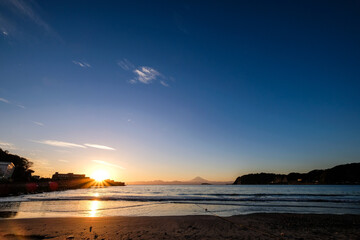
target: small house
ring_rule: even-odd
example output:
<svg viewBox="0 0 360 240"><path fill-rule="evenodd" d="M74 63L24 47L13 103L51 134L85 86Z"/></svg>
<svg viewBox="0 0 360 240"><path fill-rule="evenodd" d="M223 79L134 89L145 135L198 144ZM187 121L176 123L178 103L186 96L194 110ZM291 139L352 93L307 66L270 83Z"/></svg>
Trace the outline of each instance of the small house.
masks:
<svg viewBox="0 0 360 240"><path fill-rule="evenodd" d="M15 169L15 165L11 162L0 162L0 179L10 179L12 176Z"/></svg>

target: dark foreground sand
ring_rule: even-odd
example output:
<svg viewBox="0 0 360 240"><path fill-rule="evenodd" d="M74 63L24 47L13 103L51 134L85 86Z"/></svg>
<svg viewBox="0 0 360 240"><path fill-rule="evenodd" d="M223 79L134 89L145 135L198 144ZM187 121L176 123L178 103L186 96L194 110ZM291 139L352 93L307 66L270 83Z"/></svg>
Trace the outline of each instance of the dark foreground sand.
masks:
<svg viewBox="0 0 360 240"><path fill-rule="evenodd" d="M87 218L48 218L0 220L0 239L96 239L100 240L107 239L360 239L360 215L327 215L293 214L253 214L223 218L212 216L184 216L162 217L109 217Z"/></svg>

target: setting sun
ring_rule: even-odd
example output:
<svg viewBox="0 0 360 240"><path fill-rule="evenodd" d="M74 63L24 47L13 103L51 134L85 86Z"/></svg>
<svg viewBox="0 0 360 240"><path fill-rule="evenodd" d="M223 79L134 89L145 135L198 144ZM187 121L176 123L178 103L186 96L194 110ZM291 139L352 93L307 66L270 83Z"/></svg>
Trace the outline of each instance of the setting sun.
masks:
<svg viewBox="0 0 360 240"><path fill-rule="evenodd" d="M100 182L106 179L109 179L109 173L107 171L103 170L97 170L91 175L91 179L92 178L97 181Z"/></svg>

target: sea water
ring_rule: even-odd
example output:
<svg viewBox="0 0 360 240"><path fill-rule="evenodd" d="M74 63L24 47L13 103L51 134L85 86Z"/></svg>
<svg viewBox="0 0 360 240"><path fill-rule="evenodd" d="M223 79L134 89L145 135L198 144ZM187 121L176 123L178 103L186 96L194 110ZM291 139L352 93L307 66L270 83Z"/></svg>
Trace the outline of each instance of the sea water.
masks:
<svg viewBox="0 0 360 240"><path fill-rule="evenodd" d="M128 186L81 189L0 198L0 218L64 217L132 216L158 216L181 215L211 215L226 216L255 213L305 213L328 214L360 214L360 185L354 185L151 185L134 185Z"/></svg>

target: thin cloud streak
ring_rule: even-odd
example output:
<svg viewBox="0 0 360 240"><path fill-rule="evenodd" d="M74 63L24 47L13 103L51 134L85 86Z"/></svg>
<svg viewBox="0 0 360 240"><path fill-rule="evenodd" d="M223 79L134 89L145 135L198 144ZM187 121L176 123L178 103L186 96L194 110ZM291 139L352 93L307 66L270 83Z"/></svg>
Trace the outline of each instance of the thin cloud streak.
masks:
<svg viewBox="0 0 360 240"><path fill-rule="evenodd" d="M47 145L59 147L74 148L86 148L85 146L78 144L67 142L60 141L54 140L44 140L40 141L32 141L35 142Z"/></svg>
<svg viewBox="0 0 360 240"><path fill-rule="evenodd" d="M93 162L108 166L114 167L122 169L126 169L125 168L119 165L114 164L99 160L92 160Z"/></svg>
<svg viewBox="0 0 360 240"><path fill-rule="evenodd" d="M82 62L73 60L72 62L77 65L83 68L90 68L91 66L91 65L85 62Z"/></svg>
<svg viewBox="0 0 360 240"><path fill-rule="evenodd" d="M103 145L93 144L85 143L87 144L83 144L88 147L100 149L105 150L117 150L111 147L105 146Z"/></svg>
<svg viewBox="0 0 360 240"><path fill-rule="evenodd" d="M25 106L24 106L20 104L15 104L4 98L0 98L0 102L6 103L7 104L14 105L21 108L25 109Z"/></svg>
<svg viewBox="0 0 360 240"><path fill-rule="evenodd" d="M31 122L39 126L44 126L44 124L40 122L33 121Z"/></svg>
<svg viewBox="0 0 360 240"><path fill-rule="evenodd" d="M168 85L164 80L163 82L161 79L160 84L166 87L169 87L169 83Z"/></svg>
<svg viewBox="0 0 360 240"><path fill-rule="evenodd" d="M14 144L6 142L0 142L0 147L8 149L15 149L15 148Z"/></svg>
<svg viewBox="0 0 360 240"><path fill-rule="evenodd" d="M37 15L31 6L27 4L27 2L20 0L10 0L12 1L8 1L15 9L16 7L16 12L26 16L33 21L33 22L42 27L47 31L50 32L52 32L52 30L48 24L43 20L41 18L38 14Z"/></svg>
<svg viewBox="0 0 360 240"><path fill-rule="evenodd" d="M10 104L10 101L6 100L8 99L0 98L0 101L5 103Z"/></svg>
<svg viewBox="0 0 360 240"><path fill-rule="evenodd" d="M130 84L134 84L138 82L134 79L132 79L128 81Z"/></svg>
<svg viewBox="0 0 360 240"><path fill-rule="evenodd" d="M13 23L12 23L7 19L0 15L0 29L4 38L9 36L10 35L14 35L15 32L16 34L16 29ZM0 3L1 5L1 0Z"/></svg>
<svg viewBox="0 0 360 240"><path fill-rule="evenodd" d="M131 70L135 68L133 64L128 60L124 58L123 60L117 62L117 63L122 69L127 71Z"/></svg>
<svg viewBox="0 0 360 240"><path fill-rule="evenodd" d="M34 9L40 8L35 1L11 0L7 1L0 1L0 5L1 4L9 9L14 15L9 18L5 18L0 16L0 28L2 31L3 35L9 36L9 31L13 36L15 32L19 32L18 27L16 23L18 19L25 18L30 20L30 21L46 31L46 32L59 40L61 40L60 36L55 32L47 22L46 23Z"/></svg>

